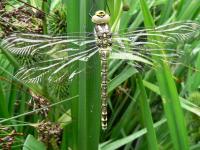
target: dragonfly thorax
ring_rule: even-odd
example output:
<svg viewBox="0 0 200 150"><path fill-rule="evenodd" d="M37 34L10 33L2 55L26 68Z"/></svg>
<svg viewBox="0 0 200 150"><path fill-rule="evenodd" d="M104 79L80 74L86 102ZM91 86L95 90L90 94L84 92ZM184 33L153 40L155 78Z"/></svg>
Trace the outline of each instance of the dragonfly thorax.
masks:
<svg viewBox="0 0 200 150"><path fill-rule="evenodd" d="M96 42L98 47L101 48L106 48L111 46L112 44L112 35L109 28L108 24L96 24L94 30L96 37Z"/></svg>

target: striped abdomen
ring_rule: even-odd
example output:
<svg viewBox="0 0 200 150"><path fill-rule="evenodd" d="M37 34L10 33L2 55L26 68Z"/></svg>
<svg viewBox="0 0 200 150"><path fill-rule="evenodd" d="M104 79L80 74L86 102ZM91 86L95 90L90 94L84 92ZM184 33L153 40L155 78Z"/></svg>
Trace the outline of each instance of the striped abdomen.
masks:
<svg viewBox="0 0 200 150"><path fill-rule="evenodd" d="M108 59L110 52L110 48L104 49L106 48L101 48L100 50L101 64L101 68L102 66L101 71L101 98L102 102L101 109L101 125L103 130L106 130L107 128L107 104L108 92L107 94L108 80L107 76L108 74Z"/></svg>

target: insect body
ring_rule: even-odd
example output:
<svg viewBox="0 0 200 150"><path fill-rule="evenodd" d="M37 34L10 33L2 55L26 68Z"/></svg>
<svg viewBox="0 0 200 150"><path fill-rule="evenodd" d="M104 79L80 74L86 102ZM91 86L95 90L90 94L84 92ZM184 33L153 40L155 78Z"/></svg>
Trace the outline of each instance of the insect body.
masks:
<svg viewBox="0 0 200 150"><path fill-rule="evenodd" d="M110 19L109 15L107 14L103 11L97 11L93 17L92 18L93 23L95 23L95 27L94 30L96 37L96 42L99 49L99 52L101 60L101 68L102 66L101 73L101 98L102 102L101 109L101 119L102 123L101 125L103 130L107 129L107 87L108 81L107 77L108 71L108 58L110 54L112 42L111 38L111 34L108 23Z"/></svg>
<svg viewBox="0 0 200 150"><path fill-rule="evenodd" d="M75 34L64 36L45 35L29 33L16 33L9 36L2 41L0 46L11 53L16 56L22 65L15 76L17 78L27 83L41 84L45 83L51 85L57 85L60 87L65 86L66 82L71 81L71 79L82 71L78 68L73 67L74 70L69 69L71 65L72 67L76 61L84 61L91 57L98 52L99 52L101 59L101 76L102 80L101 85L101 96L102 104L101 108L102 112L102 129L107 129L107 101L108 95L107 90L108 80L107 82L108 66L108 58L113 59L129 60L129 67L138 67L146 69L139 64L146 64L153 68L160 63L156 63L152 56L172 64L174 65L178 65L177 61L184 53L182 49L178 48L178 44L184 45L188 41L197 39L200 34L200 27L199 23L191 22L175 22L159 26L152 29L131 29L131 31L117 32L111 33L108 23L111 17L103 11L97 11L92 18L92 22L95 24L94 33L89 33L90 37L85 33L78 33L78 36ZM183 64L185 68L188 64ZM69 55L70 51L73 53Z"/></svg>

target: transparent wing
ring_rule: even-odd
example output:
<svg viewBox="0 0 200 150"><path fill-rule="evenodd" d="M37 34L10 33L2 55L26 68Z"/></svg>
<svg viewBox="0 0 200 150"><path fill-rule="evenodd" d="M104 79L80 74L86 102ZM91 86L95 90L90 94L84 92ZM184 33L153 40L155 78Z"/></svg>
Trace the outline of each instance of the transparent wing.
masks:
<svg viewBox="0 0 200 150"><path fill-rule="evenodd" d="M200 25L195 22L175 22L165 25L159 26L153 29L140 29L133 31L113 35L113 44L111 58L116 59L130 60L134 60L137 67L138 64L141 68L141 63L150 65L154 65L155 60L161 59L170 63L177 63L177 59L184 54L184 50L180 47L193 40L198 40L200 36ZM122 32L124 31L119 31Z"/></svg>
<svg viewBox="0 0 200 150"><path fill-rule="evenodd" d="M94 38L91 36L81 36L79 37L70 35L68 36L55 36L35 34L15 33L3 40L1 44L5 49L9 51L13 54L16 55L19 61L24 67L20 68L16 75L19 79L28 82L35 83L39 83L45 80L52 82L62 82L67 79L67 81L81 71L76 69L72 74L69 74L69 67L73 65L75 61L81 60L83 61L87 59L97 52L97 47L96 47Z"/></svg>

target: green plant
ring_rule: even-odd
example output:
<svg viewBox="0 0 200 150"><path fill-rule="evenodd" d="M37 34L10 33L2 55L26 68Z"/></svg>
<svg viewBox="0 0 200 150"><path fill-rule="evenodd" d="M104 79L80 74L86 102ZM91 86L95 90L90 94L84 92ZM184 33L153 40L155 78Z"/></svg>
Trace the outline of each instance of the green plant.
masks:
<svg viewBox="0 0 200 150"><path fill-rule="evenodd" d="M177 53L180 48L182 53L179 59L173 65L169 64L170 60L164 62L148 54L146 59L140 59L140 62L145 62L148 66L142 66L144 72L133 63L134 58L130 56L128 62L124 55L118 56L111 56L109 68L109 127L106 132L100 132L100 63L98 54L90 58L88 62L80 61L61 72L70 75L74 69L81 70L72 82L64 81L59 84L54 84L48 83L45 75L41 84L32 84L23 82L14 76L17 70L25 63L31 63L36 61L45 59L44 57L20 59L8 52L8 50L1 46L0 57L0 124L5 128L13 128L18 132L24 132L24 136L16 137L13 147L17 149L23 147L25 149L36 146L37 149L45 149L45 145L38 140L36 132L38 126L47 119L54 124L59 124L62 130L62 142L57 145L53 139L46 145L50 149L65 149L69 148L76 149L100 149L104 150L123 149L156 149L190 149L198 149L199 145L197 144L198 138L194 137L199 132L195 129L187 135L183 116L182 107L187 115L196 115L191 120L198 124L200 113L198 104L193 101L188 101L188 95L192 99L193 92L198 90L200 81L199 78L200 60L199 50L200 44L197 36L191 35L195 38L191 40L186 44L182 43L178 46L178 42L170 46L170 48L175 48ZM199 20L199 11L200 5L196 0L186 1L182 0L178 1L166 0L154 1L110 0L105 1L67 0L51 1L29 0L25 2L32 6L25 9L37 14L39 10L42 13L39 25L32 17L28 24L31 31L38 27L41 32L53 34L70 34L77 31L81 35L86 35L86 32L92 32L93 26L89 17L89 13L93 14L96 9L106 9L111 15L111 20L110 25L113 32L128 32L144 26L152 27L159 25L181 20ZM4 14L0 16L0 32L4 34L5 25L11 26L13 18L9 18L10 23L1 22ZM38 112L47 113L40 107L44 104L50 106L47 115L42 116L35 113ZM31 97L35 99L35 103L30 103L40 110L34 110L26 105ZM8 2L15 7L25 5L21 1L12 0ZM51 54L60 47L55 47L51 49L47 58L52 58ZM15 31L25 31L26 29L17 24ZM1 137L8 136L9 132L5 132L0 129ZM76 48L83 50L88 46L82 46L72 45ZM160 65L154 67L150 67L152 60ZM11 6L4 8L7 12L12 11ZM161 43L161 47L165 50L169 46ZM150 36L147 38L152 41L153 37ZM23 27L27 27L27 24L23 24ZM186 119L190 120L191 118L187 116ZM187 139L192 142L188 144ZM198 30L194 32L198 34ZM160 41L160 39L153 39Z"/></svg>

